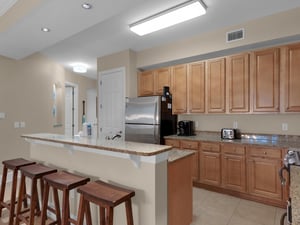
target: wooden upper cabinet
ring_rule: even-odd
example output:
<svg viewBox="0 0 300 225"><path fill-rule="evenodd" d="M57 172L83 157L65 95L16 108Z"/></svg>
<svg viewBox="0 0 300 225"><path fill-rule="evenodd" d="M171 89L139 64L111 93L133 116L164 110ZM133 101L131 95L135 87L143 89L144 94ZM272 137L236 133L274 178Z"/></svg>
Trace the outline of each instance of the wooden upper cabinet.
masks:
<svg viewBox="0 0 300 225"><path fill-rule="evenodd" d="M171 83L171 73L169 68L162 68L155 71L155 89L154 94L157 95L162 95L163 93L163 87L166 86L170 87Z"/></svg>
<svg viewBox="0 0 300 225"><path fill-rule="evenodd" d="M284 82L285 80L285 111L288 112L300 112L300 44L296 44L298 45L293 45L287 46L284 57L286 58L285 73Z"/></svg>
<svg viewBox="0 0 300 225"><path fill-rule="evenodd" d="M189 64L188 67L188 79L189 99L189 112L192 113L204 113L205 111L205 63L203 60L202 62L198 62Z"/></svg>
<svg viewBox="0 0 300 225"><path fill-rule="evenodd" d="M217 58L219 59L208 60L207 63L207 96L206 95L207 101L207 109L208 113L225 113L225 80L225 58Z"/></svg>
<svg viewBox="0 0 300 225"><path fill-rule="evenodd" d="M250 110L249 95L250 97L249 88L250 83L249 64L249 56L248 52L243 54L240 54L227 57L226 60L227 66L226 77L228 84L228 107L229 113L240 113L249 112Z"/></svg>
<svg viewBox="0 0 300 225"><path fill-rule="evenodd" d="M144 71L146 72L141 72L138 77L138 95L141 96L149 96L154 95L154 71Z"/></svg>
<svg viewBox="0 0 300 225"><path fill-rule="evenodd" d="M171 94L172 92L173 105L172 110L173 114L187 113L187 67L184 63L184 65L173 66L171 76L172 76L171 85L172 89Z"/></svg>
<svg viewBox="0 0 300 225"><path fill-rule="evenodd" d="M252 53L252 61L253 65L250 67L254 70L252 72L253 82L253 112L279 112L279 86L280 82L279 75L279 48L271 48L266 50L258 51Z"/></svg>

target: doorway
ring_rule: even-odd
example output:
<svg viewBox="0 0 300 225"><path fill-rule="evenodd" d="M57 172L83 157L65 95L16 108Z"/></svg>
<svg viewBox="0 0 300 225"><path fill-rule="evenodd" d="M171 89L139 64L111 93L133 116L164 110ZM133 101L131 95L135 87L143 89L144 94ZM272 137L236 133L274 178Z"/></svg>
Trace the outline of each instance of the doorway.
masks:
<svg viewBox="0 0 300 225"><path fill-rule="evenodd" d="M73 136L78 133L78 86L79 85L68 82L66 82L65 85L65 135L68 136Z"/></svg>
<svg viewBox="0 0 300 225"><path fill-rule="evenodd" d="M125 127L125 67L115 69L101 72L100 73L98 78L99 86L99 103L98 105L99 109L98 122L99 126L98 130L100 138L111 137L117 134L121 134L121 139L125 139L124 135Z"/></svg>

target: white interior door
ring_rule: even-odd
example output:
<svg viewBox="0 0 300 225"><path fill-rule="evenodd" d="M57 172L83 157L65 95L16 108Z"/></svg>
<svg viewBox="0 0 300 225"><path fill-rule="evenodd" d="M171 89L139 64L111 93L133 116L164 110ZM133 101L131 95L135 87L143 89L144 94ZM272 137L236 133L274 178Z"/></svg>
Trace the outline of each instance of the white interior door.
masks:
<svg viewBox="0 0 300 225"><path fill-rule="evenodd" d="M119 68L117 69L101 72L98 79L99 83L99 114L98 118L99 124L99 137L104 138L108 136L111 137L116 134L121 133L121 139L125 140L124 139L125 121L125 68Z"/></svg>
<svg viewBox="0 0 300 225"><path fill-rule="evenodd" d="M97 95L97 90L95 89L88 89L87 92L87 100L86 109L87 122L96 123L97 123L96 107Z"/></svg>
<svg viewBox="0 0 300 225"><path fill-rule="evenodd" d="M65 135L68 136L73 136L78 133L78 85L66 82L65 85Z"/></svg>

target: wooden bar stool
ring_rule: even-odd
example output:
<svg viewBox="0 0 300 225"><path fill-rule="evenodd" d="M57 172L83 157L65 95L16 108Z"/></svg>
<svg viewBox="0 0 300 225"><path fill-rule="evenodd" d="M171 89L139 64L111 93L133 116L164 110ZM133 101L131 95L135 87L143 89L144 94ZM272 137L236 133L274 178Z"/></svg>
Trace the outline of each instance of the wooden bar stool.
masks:
<svg viewBox="0 0 300 225"><path fill-rule="evenodd" d="M3 164L3 169L1 186L0 199L0 217L2 216L2 212L3 208L7 208L9 211L9 220L8 224L11 225L13 224L13 219L15 214L16 194L18 176L18 172L21 167L24 166L28 165L35 164L35 162L26 160L26 159L21 158L17 158L15 159L7 160L2 162ZM8 170L12 170L13 174L12 179L11 196L9 201L5 202L4 203L4 198L6 186L7 174ZM28 201L24 200L24 207L27 207L27 202Z"/></svg>
<svg viewBox="0 0 300 225"><path fill-rule="evenodd" d="M80 196L80 200L78 214L78 225L83 225L84 213L86 213L87 225L91 225L90 205L89 203L91 202L99 206L100 218L100 225L113 225L113 208L122 203L125 202L127 222L127 225L133 225L133 221L132 208L131 198L135 195L135 192L100 181L95 181L79 187L77 191L81 194Z"/></svg>
<svg viewBox="0 0 300 225"><path fill-rule="evenodd" d="M40 181L41 197L42 200L43 194L44 184L42 178L44 176L53 173L54 173L58 170L51 168L41 164L32 164L34 165L25 166L20 168L21 176L21 180L19 192L19 198L17 206L16 221L15 225L19 225L20 221L25 224L32 225L34 224L34 219L35 215L40 215L39 199L37 186L38 180ZM27 199L27 197L29 197L31 202L30 207L29 209L26 209L22 211L22 205L21 203L23 199L22 199L25 194ZM26 178L30 178L31 180L31 191L30 195L27 196L25 192L25 184ZM29 211L29 215L25 214Z"/></svg>
<svg viewBox="0 0 300 225"><path fill-rule="evenodd" d="M47 209L52 212L56 214L56 221L50 224L56 224L54 223L65 225L72 223L77 224L76 220L70 218L69 194L71 190L87 183L91 179L83 177L63 171L59 172L55 173L44 176L43 179L45 182L44 194L43 203L41 225L45 225L47 218ZM52 186L53 192L55 209L48 207L48 203L49 191ZM58 189L63 192L62 209L62 220L60 214L60 206L58 196Z"/></svg>

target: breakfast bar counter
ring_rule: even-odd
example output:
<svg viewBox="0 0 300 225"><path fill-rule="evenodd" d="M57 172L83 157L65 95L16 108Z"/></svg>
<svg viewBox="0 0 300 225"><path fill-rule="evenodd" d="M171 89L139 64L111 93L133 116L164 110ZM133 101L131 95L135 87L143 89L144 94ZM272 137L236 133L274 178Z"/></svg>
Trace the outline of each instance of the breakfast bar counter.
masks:
<svg viewBox="0 0 300 225"><path fill-rule="evenodd" d="M120 140L105 140L88 137L67 137L63 135L51 134L30 134L21 136L30 143L30 157L34 160L40 161L50 166L52 165L58 168L90 177L93 180L102 180L106 182L133 190L136 194L132 200L133 204L134 225L164 225L168 224L168 154L172 148L171 146L147 144L131 142L127 142ZM122 204L115 209L114 222L115 225L123 225L126 220L126 216ZM74 198L79 197L74 194ZM76 210L76 205L72 207ZM92 219L97 221L97 218Z"/></svg>

